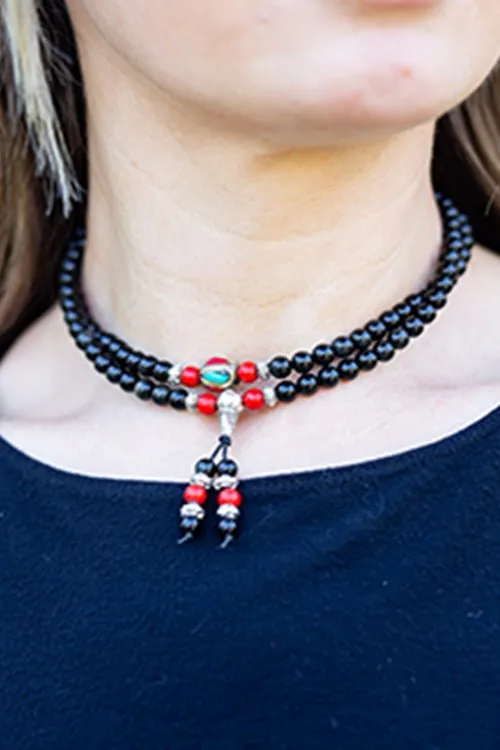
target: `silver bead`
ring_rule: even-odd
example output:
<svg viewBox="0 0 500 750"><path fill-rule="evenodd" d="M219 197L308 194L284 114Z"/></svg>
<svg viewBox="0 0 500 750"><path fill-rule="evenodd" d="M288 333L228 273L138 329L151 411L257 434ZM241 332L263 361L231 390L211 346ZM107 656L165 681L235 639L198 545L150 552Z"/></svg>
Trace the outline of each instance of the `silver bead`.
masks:
<svg viewBox="0 0 500 750"><path fill-rule="evenodd" d="M259 376L261 379L266 380L270 379L271 375L267 363L263 362L258 362L257 364L257 368Z"/></svg>
<svg viewBox="0 0 500 750"><path fill-rule="evenodd" d="M205 510L197 503L191 502L193 503L187 503L182 506L180 510L180 514L182 518L195 518L201 521L205 518Z"/></svg>
<svg viewBox="0 0 500 750"><path fill-rule="evenodd" d="M188 393L187 397L186 398L186 407L188 411L193 413L197 411L198 395L199 394L193 393Z"/></svg>
<svg viewBox="0 0 500 750"><path fill-rule="evenodd" d="M190 484L192 485L196 485L204 487L206 489L210 489L212 485L212 478L205 474L201 473L196 473L191 477Z"/></svg>
<svg viewBox="0 0 500 750"><path fill-rule="evenodd" d="M221 434L231 436L237 424L239 416L243 409L241 396L232 390L227 390L220 394L217 403L217 408Z"/></svg>
<svg viewBox="0 0 500 750"><path fill-rule="evenodd" d="M236 489L240 481L235 477L228 475L222 475L217 477L213 481L213 486L217 491L228 488Z"/></svg>
<svg viewBox="0 0 500 750"><path fill-rule="evenodd" d="M272 408L277 405L278 401L274 388L270 386L266 386L263 390L265 401L268 407Z"/></svg>
<svg viewBox="0 0 500 750"><path fill-rule="evenodd" d="M181 381L181 375L183 368L182 364L178 364L172 366L170 370L168 379L168 383L175 386L179 385Z"/></svg>
<svg viewBox="0 0 500 750"><path fill-rule="evenodd" d="M217 511L217 515L225 519L232 520L236 520L239 518L240 514L238 507L230 504L224 504L219 507Z"/></svg>

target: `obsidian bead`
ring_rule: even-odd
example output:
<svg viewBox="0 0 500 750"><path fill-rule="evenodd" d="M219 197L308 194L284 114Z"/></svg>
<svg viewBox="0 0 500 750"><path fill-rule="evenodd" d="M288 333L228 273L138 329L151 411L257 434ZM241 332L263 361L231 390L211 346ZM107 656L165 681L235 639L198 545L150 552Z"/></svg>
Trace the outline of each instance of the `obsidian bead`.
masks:
<svg viewBox="0 0 500 750"><path fill-rule="evenodd" d="M382 321L378 320L372 320L365 326L367 330L375 341L380 340L387 333L387 329L385 325Z"/></svg>
<svg viewBox="0 0 500 750"><path fill-rule="evenodd" d="M109 353L115 356L118 351L124 346L123 342L118 339L111 337L111 340L107 347Z"/></svg>
<svg viewBox="0 0 500 750"><path fill-rule="evenodd" d="M156 360L151 357L144 357L140 359L137 367L139 374L146 376L150 376L153 372L154 368L156 364Z"/></svg>
<svg viewBox="0 0 500 750"><path fill-rule="evenodd" d="M113 339L112 336L106 333L100 332L97 337L102 347L107 349L111 343Z"/></svg>
<svg viewBox="0 0 500 750"><path fill-rule="evenodd" d="M423 322L420 318L416 317L408 318L404 323L404 327L411 337L415 337L419 336L424 330L425 326Z"/></svg>
<svg viewBox="0 0 500 750"><path fill-rule="evenodd" d="M128 373L122 373L119 383L120 387L126 392L130 392L134 391L137 381L136 377Z"/></svg>
<svg viewBox="0 0 500 750"><path fill-rule="evenodd" d="M136 382L134 389L134 394L141 399L146 401L152 398L153 385L150 381L141 379Z"/></svg>
<svg viewBox="0 0 500 750"><path fill-rule="evenodd" d="M446 305L447 301L447 294L443 290L437 289L431 289L427 296L427 300L437 309L441 309Z"/></svg>
<svg viewBox="0 0 500 750"><path fill-rule="evenodd" d="M84 351L86 357L91 361L95 361L98 356L102 354L102 348L96 344L92 343L87 345Z"/></svg>
<svg viewBox="0 0 500 750"><path fill-rule="evenodd" d="M461 258L462 248L463 247L462 242L454 242L449 245L447 251L443 255L441 259L441 264L445 265L448 263L455 263Z"/></svg>
<svg viewBox="0 0 500 750"><path fill-rule="evenodd" d="M228 459L222 459L217 465L217 473L220 475L226 475L234 477L238 474L238 465L234 460L226 458Z"/></svg>
<svg viewBox="0 0 500 750"><path fill-rule="evenodd" d="M458 275L462 275L464 274L467 268L467 264L468 266L467 260L466 260L462 258L455 264L456 266Z"/></svg>
<svg viewBox="0 0 500 750"><path fill-rule="evenodd" d="M329 365L334 358L334 352L331 346L327 343L321 343L316 346L312 352L312 356L315 363L319 365Z"/></svg>
<svg viewBox="0 0 500 750"><path fill-rule="evenodd" d="M363 351L367 349L373 341L372 337L369 332L365 329L356 329L349 335L358 351Z"/></svg>
<svg viewBox="0 0 500 750"><path fill-rule="evenodd" d="M282 355L280 355L275 357L268 363L268 367L271 375L278 379L282 379L288 377L292 370L291 364L288 358Z"/></svg>
<svg viewBox="0 0 500 750"><path fill-rule="evenodd" d="M413 313L413 309L410 304L406 302L403 302L396 305L394 309L398 315L402 318L407 317Z"/></svg>
<svg viewBox="0 0 500 750"><path fill-rule="evenodd" d="M447 262L441 269L441 273L444 275L449 276L453 278L459 275L458 264L459 260L456 262Z"/></svg>
<svg viewBox="0 0 500 750"><path fill-rule="evenodd" d="M332 366L326 366L319 371L317 376L319 385L324 387L331 388L335 386L339 383L340 377L339 372L337 368Z"/></svg>
<svg viewBox="0 0 500 750"><path fill-rule="evenodd" d="M280 402L287 403L294 401L297 395L297 389L294 383L290 381L285 380L280 383L276 386L275 391L277 397Z"/></svg>
<svg viewBox="0 0 500 750"><path fill-rule="evenodd" d="M105 373L111 364L111 360L106 356L101 354L96 357L94 361L94 365L96 370L101 373Z"/></svg>
<svg viewBox="0 0 500 750"><path fill-rule="evenodd" d="M456 282L452 277L445 275L438 277L434 285L441 290L448 292L452 290Z"/></svg>
<svg viewBox="0 0 500 750"><path fill-rule="evenodd" d="M125 365L126 363L127 368L136 373L138 365L142 358L141 354L133 351L129 353Z"/></svg>
<svg viewBox="0 0 500 750"><path fill-rule="evenodd" d="M461 252L461 256L463 260L468 261L469 261L472 256L472 250L468 247L464 247Z"/></svg>
<svg viewBox="0 0 500 750"><path fill-rule="evenodd" d="M417 313L420 319L425 323L430 323L436 318L437 312L436 308L429 302L422 305L418 308Z"/></svg>
<svg viewBox="0 0 500 750"><path fill-rule="evenodd" d="M171 390L169 402L173 409L180 410L186 410L186 400L188 395L187 391L181 388Z"/></svg>
<svg viewBox="0 0 500 750"><path fill-rule="evenodd" d="M465 247L465 248L469 248L469 249L473 247L475 243L475 240L473 236L467 236L463 238L463 243Z"/></svg>
<svg viewBox="0 0 500 750"><path fill-rule="evenodd" d="M75 310L70 310L66 312L65 311L64 318L65 322L68 324L79 321L80 316L79 315Z"/></svg>
<svg viewBox="0 0 500 750"><path fill-rule="evenodd" d="M382 362L386 362L390 360L394 357L395 351L393 344L388 341L380 342L374 347L374 351L376 355L378 360Z"/></svg>
<svg viewBox="0 0 500 750"><path fill-rule="evenodd" d="M198 460L195 466L195 473L199 473L204 474L210 477L214 476L216 472L216 465L214 461L210 458L203 458Z"/></svg>
<svg viewBox="0 0 500 750"><path fill-rule="evenodd" d="M369 371L375 368L378 362L378 358L374 352L370 350L362 352L355 358L359 368L364 371Z"/></svg>
<svg viewBox="0 0 500 750"><path fill-rule="evenodd" d="M72 287L68 284L61 284L59 287L59 294L61 298L73 298L74 296L74 291Z"/></svg>
<svg viewBox="0 0 500 750"><path fill-rule="evenodd" d="M401 321L401 318L395 310L388 310L381 315L380 319L389 330L393 329L400 325Z"/></svg>
<svg viewBox="0 0 500 750"><path fill-rule="evenodd" d="M308 373L312 369L314 362L312 357L310 353L306 351L299 351L293 355L291 360L292 366L295 371L299 373Z"/></svg>
<svg viewBox="0 0 500 750"><path fill-rule="evenodd" d="M410 337L407 331L403 328L398 328L391 332L389 336L389 342L393 345L395 349L402 349L406 347L409 343Z"/></svg>
<svg viewBox="0 0 500 750"><path fill-rule="evenodd" d="M123 373L121 368L117 366L112 364L107 368L105 375L108 380L113 383L118 383L120 380Z"/></svg>
<svg viewBox="0 0 500 750"><path fill-rule="evenodd" d="M348 356L354 352L355 346L351 338L347 336L338 336L332 343L332 347L336 355L340 357L344 357Z"/></svg>
<svg viewBox="0 0 500 750"><path fill-rule="evenodd" d="M154 367L152 372L152 376L158 381L162 383L167 382L171 368L171 364L164 361L159 361Z"/></svg>
<svg viewBox="0 0 500 750"><path fill-rule="evenodd" d="M341 361L338 365L339 376L343 380L352 380L358 376L359 372L359 367L356 361L352 359L346 359Z"/></svg>
<svg viewBox="0 0 500 750"><path fill-rule="evenodd" d="M61 306L64 311L75 310L76 310L78 306L76 301L74 299L68 298L62 298L60 302Z"/></svg>
<svg viewBox="0 0 500 750"><path fill-rule="evenodd" d="M80 349L85 349L89 344L93 342L93 336L86 332L87 331L83 331L75 337L75 341L77 345Z"/></svg>
<svg viewBox="0 0 500 750"><path fill-rule="evenodd" d="M78 266L78 262L71 258L65 258L61 265L61 269L65 272L70 274L74 277L74 273Z"/></svg>
<svg viewBox="0 0 500 750"><path fill-rule="evenodd" d="M114 354L114 359L122 365L125 365L127 361L129 353L128 349L124 347L119 347Z"/></svg>
<svg viewBox="0 0 500 750"><path fill-rule="evenodd" d="M419 306L424 300L423 294L419 293L415 293L408 296L405 300L406 303L411 306L412 310L413 309Z"/></svg>
<svg viewBox="0 0 500 750"><path fill-rule="evenodd" d="M154 386L152 393L152 399L154 403L160 406L164 406L169 403L170 393L170 388L163 385L159 386Z"/></svg>
<svg viewBox="0 0 500 750"><path fill-rule="evenodd" d="M296 384L298 392L303 395L313 395L317 391L318 387L318 380L315 375L310 373L303 374L298 380Z"/></svg>

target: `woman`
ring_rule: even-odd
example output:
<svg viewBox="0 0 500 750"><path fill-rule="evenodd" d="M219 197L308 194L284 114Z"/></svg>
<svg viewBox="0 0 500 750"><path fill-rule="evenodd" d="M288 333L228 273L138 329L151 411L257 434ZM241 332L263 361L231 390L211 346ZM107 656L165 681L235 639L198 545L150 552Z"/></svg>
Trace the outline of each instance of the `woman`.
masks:
<svg viewBox="0 0 500 750"><path fill-rule="evenodd" d="M499 746L500 424L500 261L497 229L500 225L500 13L497 0L213 0L209 3L124 0L3 0L2 226L1 507L0 667L2 748L86 748L287 748L491 750Z"/></svg>

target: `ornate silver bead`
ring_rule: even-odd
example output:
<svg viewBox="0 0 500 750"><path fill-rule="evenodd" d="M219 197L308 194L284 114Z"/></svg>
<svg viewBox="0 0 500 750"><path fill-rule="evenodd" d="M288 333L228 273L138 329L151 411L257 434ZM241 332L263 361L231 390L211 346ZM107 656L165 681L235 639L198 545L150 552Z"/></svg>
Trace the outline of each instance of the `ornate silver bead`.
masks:
<svg viewBox="0 0 500 750"><path fill-rule="evenodd" d="M239 417L243 409L241 396L232 390L226 390L218 397L217 406L221 434L231 436L236 426Z"/></svg>
<svg viewBox="0 0 500 750"><path fill-rule="evenodd" d="M207 490L211 488L212 484L212 478L205 474L201 473L196 473L191 477L190 484L193 485L198 485L203 487Z"/></svg>
<svg viewBox="0 0 500 750"><path fill-rule="evenodd" d="M270 379L271 375L267 363L263 362L258 362L257 364L257 368L259 376L261 379L266 380Z"/></svg>
<svg viewBox="0 0 500 750"><path fill-rule="evenodd" d="M229 504L224 504L219 507L217 511L217 515L225 519L232 520L237 520L240 515L240 510L236 506Z"/></svg>
<svg viewBox="0 0 500 750"><path fill-rule="evenodd" d="M199 394L193 393L188 393L187 397L186 398L186 407L188 411L193 412L193 413L197 411L198 395Z"/></svg>
<svg viewBox="0 0 500 750"><path fill-rule="evenodd" d="M277 405L278 401L274 388L270 386L266 386L263 390L265 401L268 407L272 408Z"/></svg>
<svg viewBox="0 0 500 750"><path fill-rule="evenodd" d="M171 385L176 386L180 384L183 367L180 363L172 366L169 373L168 382Z"/></svg>
<svg viewBox="0 0 500 750"><path fill-rule="evenodd" d="M240 481L235 477L228 475L222 475L217 477L213 481L213 486L217 491L228 488L236 489Z"/></svg>
<svg viewBox="0 0 500 750"><path fill-rule="evenodd" d="M195 518L201 521L205 518L205 510L197 503L187 503L181 507L180 511L181 517L186 518Z"/></svg>

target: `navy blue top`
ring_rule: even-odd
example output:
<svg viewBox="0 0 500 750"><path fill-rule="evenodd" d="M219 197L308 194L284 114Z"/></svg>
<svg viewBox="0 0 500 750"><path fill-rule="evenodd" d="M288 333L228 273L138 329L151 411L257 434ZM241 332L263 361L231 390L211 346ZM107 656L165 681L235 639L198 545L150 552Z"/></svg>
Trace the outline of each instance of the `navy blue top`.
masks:
<svg viewBox="0 0 500 750"><path fill-rule="evenodd" d="M500 407L457 434L421 448L351 466L246 480L246 531L235 545L220 551L210 522L204 539L178 548L176 544L180 484L88 478L50 468L0 441L0 748L11 750L324 750L498 750L500 746Z"/></svg>

